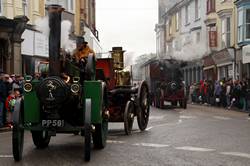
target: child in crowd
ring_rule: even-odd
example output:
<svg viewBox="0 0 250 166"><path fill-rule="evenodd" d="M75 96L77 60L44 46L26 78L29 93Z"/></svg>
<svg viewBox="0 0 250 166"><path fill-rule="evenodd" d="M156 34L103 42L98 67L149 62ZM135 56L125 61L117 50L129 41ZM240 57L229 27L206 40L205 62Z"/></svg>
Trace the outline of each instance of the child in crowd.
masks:
<svg viewBox="0 0 250 166"><path fill-rule="evenodd" d="M14 107L15 105L16 99L20 97L20 92L18 90L14 90L16 91L11 92L9 96L8 96L6 100L5 105L7 112L7 123L8 127L12 128L13 121L12 116L14 111Z"/></svg>

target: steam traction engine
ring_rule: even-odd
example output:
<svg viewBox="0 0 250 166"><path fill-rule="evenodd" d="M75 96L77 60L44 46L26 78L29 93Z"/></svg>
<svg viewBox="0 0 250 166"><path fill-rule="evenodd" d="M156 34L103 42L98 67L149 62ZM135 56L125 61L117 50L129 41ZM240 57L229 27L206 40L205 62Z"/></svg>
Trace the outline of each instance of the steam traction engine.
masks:
<svg viewBox="0 0 250 166"><path fill-rule="evenodd" d="M145 63L143 67L146 72L146 77L147 81L150 86L151 97L152 101L157 108L164 108L165 102L170 102L172 106L176 106L179 102L179 106L185 109L187 108L187 99L185 83L183 81L182 82L183 78L180 68L186 63L172 59L165 59L159 60L153 59Z"/></svg>
<svg viewBox="0 0 250 166"><path fill-rule="evenodd" d="M25 90L24 97L16 102L15 109L13 116L13 121L14 121L12 142L14 159L17 161L21 160L22 156L24 137L24 130L28 130L31 131L34 144L38 148L44 148L48 146L51 136L56 136L57 133L81 133L85 138L84 157L86 161L90 161L91 143L93 137L93 143L96 148L100 149L105 148L108 128L108 114L106 111L106 89L104 81L95 81L95 68L93 55L88 57L88 61L85 73L91 76L90 80L85 80L83 84L80 83L79 72L74 68L70 69L74 73L78 73L74 75L62 76L61 73L62 72L59 60L61 27L61 16L62 8L57 5L48 6L50 32L49 41L49 72L47 77L40 81L29 76L25 76L24 92Z"/></svg>
<svg viewBox="0 0 250 166"><path fill-rule="evenodd" d="M97 79L103 80L107 83L108 99L109 122L124 122L124 129L126 134L131 134L134 119L136 116L139 128L142 131L146 129L148 123L150 110L149 99L149 89L146 81L141 81L138 86L133 86L131 80L132 74L128 71L124 70L123 52L122 47L113 47L111 52L112 58L98 59L96 63L96 75Z"/></svg>

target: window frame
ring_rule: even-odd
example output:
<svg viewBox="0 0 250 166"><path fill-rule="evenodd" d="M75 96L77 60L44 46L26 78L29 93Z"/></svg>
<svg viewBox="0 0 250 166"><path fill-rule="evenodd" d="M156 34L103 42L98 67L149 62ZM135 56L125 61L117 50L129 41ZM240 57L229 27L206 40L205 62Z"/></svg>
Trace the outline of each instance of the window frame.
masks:
<svg viewBox="0 0 250 166"><path fill-rule="evenodd" d="M225 17L221 20L221 38L222 48L227 48L231 46L231 17L229 16ZM223 44L224 41L224 46Z"/></svg>
<svg viewBox="0 0 250 166"><path fill-rule="evenodd" d="M178 19L180 19L179 14L180 16L179 12L176 12L175 17L176 27L176 31L179 31L180 25L179 24L180 20Z"/></svg>
<svg viewBox="0 0 250 166"><path fill-rule="evenodd" d="M22 0L22 3L23 13L25 16L29 16L29 8L28 4L29 4L28 0Z"/></svg>
<svg viewBox="0 0 250 166"><path fill-rule="evenodd" d="M241 8L237 11L237 18L238 16L237 23L237 30L238 38L238 42L243 42L244 40L244 10L245 9ZM242 24L239 24L239 20L241 20L238 18L242 18ZM242 13L240 17L240 12L242 12ZM241 27L241 32L240 30Z"/></svg>
<svg viewBox="0 0 250 166"><path fill-rule="evenodd" d="M250 35L248 39L246 35L247 31L247 26L250 26L250 21L249 23L245 22L247 21L247 10L249 10L250 12L250 6L246 6L248 7L244 7L238 8L237 15L237 27L238 43L247 42L249 42L250 40ZM239 24L239 20L241 20L238 18L243 18L242 20L242 24ZM241 15L240 17L240 12L242 12Z"/></svg>
<svg viewBox="0 0 250 166"><path fill-rule="evenodd" d="M200 19L201 15L200 12L201 6L200 5L200 1L199 0L195 0L195 20L196 20Z"/></svg>
<svg viewBox="0 0 250 166"><path fill-rule="evenodd" d="M0 0L0 16L2 16L3 12L3 5L2 0Z"/></svg>
<svg viewBox="0 0 250 166"><path fill-rule="evenodd" d="M171 36L173 32L172 29L172 19L170 19L169 22L169 35Z"/></svg>
<svg viewBox="0 0 250 166"><path fill-rule="evenodd" d="M189 16L189 5L188 3L185 7L185 25L188 25L190 21Z"/></svg>
<svg viewBox="0 0 250 166"><path fill-rule="evenodd" d="M245 11L243 23L245 29L245 33L244 37L245 41L250 41L250 35L249 36L249 38L247 38L247 30L249 25L250 27L250 17L249 20L248 24L247 22L247 10L249 10L249 18L250 16L250 5L247 9L246 7L245 10L243 11ZM250 33L250 29L249 31L249 35Z"/></svg>
<svg viewBox="0 0 250 166"><path fill-rule="evenodd" d="M207 14L211 13L216 11L216 1L214 0L207 0Z"/></svg>
<svg viewBox="0 0 250 166"><path fill-rule="evenodd" d="M67 0L67 3L68 11L72 13L75 13L75 1L73 0Z"/></svg>

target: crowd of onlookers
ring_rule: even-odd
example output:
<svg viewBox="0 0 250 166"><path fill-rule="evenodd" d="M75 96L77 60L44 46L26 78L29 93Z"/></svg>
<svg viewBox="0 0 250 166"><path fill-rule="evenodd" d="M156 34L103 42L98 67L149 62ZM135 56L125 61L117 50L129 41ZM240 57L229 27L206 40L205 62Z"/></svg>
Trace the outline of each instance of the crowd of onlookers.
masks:
<svg viewBox="0 0 250 166"><path fill-rule="evenodd" d="M243 110L244 111L249 111L250 105L250 93L249 89L248 82L244 80L242 81L237 80L233 81L232 79L227 80L223 79L224 80L216 81L202 80L198 83L194 83L189 87L189 91L190 97L192 103L198 103L206 105L211 105L225 108L228 110L232 108L232 107L236 107Z"/></svg>
<svg viewBox="0 0 250 166"><path fill-rule="evenodd" d="M15 102L17 98L21 97L21 96L23 92L23 82L24 78L20 75L16 75L14 74L10 75L2 72L0 74L0 127L5 127L3 126L12 127L12 116L14 109Z"/></svg>

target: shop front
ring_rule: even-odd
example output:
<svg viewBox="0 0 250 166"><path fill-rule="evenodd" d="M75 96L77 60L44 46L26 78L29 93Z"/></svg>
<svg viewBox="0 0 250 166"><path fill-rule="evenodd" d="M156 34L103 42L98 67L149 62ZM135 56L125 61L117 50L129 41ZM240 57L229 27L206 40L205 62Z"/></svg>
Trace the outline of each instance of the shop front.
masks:
<svg viewBox="0 0 250 166"><path fill-rule="evenodd" d="M227 48L220 51L216 52L212 54L212 57L217 67L217 80L225 80L232 79L234 80L236 76L235 73L237 72L235 72L234 49L232 48Z"/></svg>
<svg viewBox="0 0 250 166"><path fill-rule="evenodd" d="M209 55L204 57L203 58L203 72L204 76L203 79L206 80L213 81L217 80L217 69L214 61L211 55Z"/></svg>

